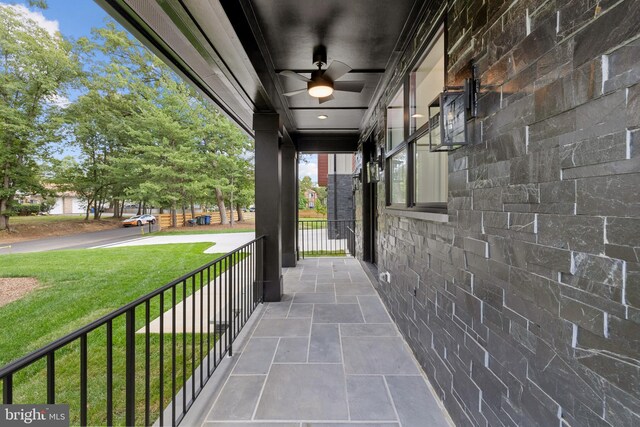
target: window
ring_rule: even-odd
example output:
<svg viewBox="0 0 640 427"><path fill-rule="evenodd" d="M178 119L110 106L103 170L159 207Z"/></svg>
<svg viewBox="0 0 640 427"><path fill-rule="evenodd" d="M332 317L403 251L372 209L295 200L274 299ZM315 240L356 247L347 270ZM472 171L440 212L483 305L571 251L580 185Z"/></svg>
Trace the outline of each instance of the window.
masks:
<svg viewBox="0 0 640 427"><path fill-rule="evenodd" d="M399 151L399 153L392 157L390 162L391 168L391 204L406 204L406 198L407 190L406 186L407 162L406 150Z"/></svg>
<svg viewBox="0 0 640 427"><path fill-rule="evenodd" d="M448 178L448 156L446 152L429 152L429 138L428 134L416 140L415 159L415 181L414 185L415 191L414 200L417 205L431 203L447 203Z"/></svg>
<svg viewBox="0 0 640 427"><path fill-rule="evenodd" d="M403 90L402 86L387 108L386 118L387 134L387 149L392 150L403 142L404 138L404 113Z"/></svg>
<svg viewBox="0 0 640 427"><path fill-rule="evenodd" d="M437 39L433 46L420 62L417 68L410 73L410 133L414 132L426 124L428 120L428 106L439 94L443 90L445 73L444 38L441 34Z"/></svg>
<svg viewBox="0 0 640 427"><path fill-rule="evenodd" d="M405 77L404 83L391 101L387 108L387 182L387 204L395 208L442 212L446 207L448 195L448 156L446 152L430 152L429 140L430 127L439 126L438 120L430 120L428 106L442 91L445 85L445 53L444 32L442 28L436 35L427 50ZM404 114L405 109L409 114Z"/></svg>

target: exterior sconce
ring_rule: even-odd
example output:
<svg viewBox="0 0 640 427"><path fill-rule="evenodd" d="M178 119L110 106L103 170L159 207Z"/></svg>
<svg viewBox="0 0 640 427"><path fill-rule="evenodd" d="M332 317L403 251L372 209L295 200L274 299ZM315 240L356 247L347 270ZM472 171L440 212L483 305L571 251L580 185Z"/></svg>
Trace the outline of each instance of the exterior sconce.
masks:
<svg viewBox="0 0 640 427"><path fill-rule="evenodd" d="M377 149L377 160L380 171L384 171L385 165L385 150L384 146L378 146Z"/></svg>
<svg viewBox="0 0 640 427"><path fill-rule="evenodd" d="M367 165L368 178L368 182L372 183L376 183L379 182L380 169L379 164L378 162L374 161L370 161Z"/></svg>
<svg viewBox="0 0 640 427"><path fill-rule="evenodd" d="M467 122L476 116L476 103L478 82L474 79L466 79L463 87L454 87L441 93L428 107L429 119L429 140L431 152L451 151L471 143L467 129Z"/></svg>
<svg viewBox="0 0 640 427"><path fill-rule="evenodd" d="M352 187L354 192L359 190L360 189L361 179L361 170L359 170L353 174L352 177Z"/></svg>

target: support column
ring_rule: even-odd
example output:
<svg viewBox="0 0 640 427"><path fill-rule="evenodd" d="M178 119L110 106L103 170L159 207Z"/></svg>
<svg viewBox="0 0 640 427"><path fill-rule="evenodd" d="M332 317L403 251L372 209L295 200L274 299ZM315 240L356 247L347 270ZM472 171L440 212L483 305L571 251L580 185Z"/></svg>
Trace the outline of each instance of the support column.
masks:
<svg viewBox="0 0 640 427"><path fill-rule="evenodd" d="M289 142L281 145L282 163L282 205L281 209L282 215L282 267L296 267L296 216L298 200L297 185L297 153L293 144Z"/></svg>
<svg viewBox="0 0 640 427"><path fill-rule="evenodd" d="M282 180L281 175L280 126L278 113L260 113L254 115L255 147L255 172L256 218L255 222L256 236L266 235L264 251L264 300L268 302L280 301L282 294L282 242L281 227L282 219L281 200Z"/></svg>

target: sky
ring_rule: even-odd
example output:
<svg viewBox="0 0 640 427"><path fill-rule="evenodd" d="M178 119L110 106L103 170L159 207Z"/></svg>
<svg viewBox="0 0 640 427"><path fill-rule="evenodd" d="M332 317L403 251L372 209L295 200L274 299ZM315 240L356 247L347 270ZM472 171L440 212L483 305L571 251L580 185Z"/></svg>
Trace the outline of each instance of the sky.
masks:
<svg viewBox="0 0 640 427"><path fill-rule="evenodd" d="M101 26L104 22L108 14L93 1L87 0L48 0L48 8L44 10L34 8L30 8L30 17L47 29L54 27L61 32L64 36L76 39L83 36L90 36L91 28ZM24 0L12 1L2 0L0 3L5 4L16 4L28 8L28 2Z"/></svg>
<svg viewBox="0 0 640 427"><path fill-rule="evenodd" d="M313 183L317 184L318 178L318 171L317 154L312 154L308 155L306 154L301 157L299 164L299 178L301 179L308 175L311 178Z"/></svg>
<svg viewBox="0 0 640 427"><path fill-rule="evenodd" d="M93 1L89 0L48 0L48 8L43 10L34 8L29 8L27 0L18 0L12 1L0 0L0 4L13 4L20 8L24 14L32 19L49 32L59 31L65 38L77 39L84 36L90 36L92 28L102 26L109 15ZM313 182L317 184L317 155L305 155L299 166L299 175L301 179L306 176L310 176ZM73 153L65 151L64 155Z"/></svg>

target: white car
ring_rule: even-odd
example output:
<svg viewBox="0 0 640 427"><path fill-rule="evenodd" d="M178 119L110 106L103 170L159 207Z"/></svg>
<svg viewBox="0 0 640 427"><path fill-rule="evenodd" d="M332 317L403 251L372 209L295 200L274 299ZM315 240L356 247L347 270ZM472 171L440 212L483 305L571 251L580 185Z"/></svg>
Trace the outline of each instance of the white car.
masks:
<svg viewBox="0 0 640 427"><path fill-rule="evenodd" d="M149 223L151 224L155 224L157 220L155 216L148 214L138 215L129 218L122 221L123 227L137 226L141 226Z"/></svg>

